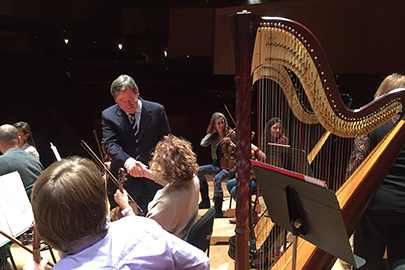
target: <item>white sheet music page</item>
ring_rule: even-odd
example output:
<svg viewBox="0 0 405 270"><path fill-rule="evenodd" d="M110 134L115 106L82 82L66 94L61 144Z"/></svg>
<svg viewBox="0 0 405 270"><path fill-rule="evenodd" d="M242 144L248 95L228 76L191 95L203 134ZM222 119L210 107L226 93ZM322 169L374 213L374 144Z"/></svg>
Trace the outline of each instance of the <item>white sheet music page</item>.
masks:
<svg viewBox="0 0 405 270"><path fill-rule="evenodd" d="M34 220L31 204L29 200L20 176L18 172L17 171L1 176L0 177L0 207L5 221L9 228L13 237L17 237L24 232L28 230Z"/></svg>
<svg viewBox="0 0 405 270"><path fill-rule="evenodd" d="M11 231L9 227L3 212L1 208L0 211L0 228L1 230L9 235L12 235ZM10 241L9 239L1 234L0 235L0 247L1 247L6 244L6 243Z"/></svg>

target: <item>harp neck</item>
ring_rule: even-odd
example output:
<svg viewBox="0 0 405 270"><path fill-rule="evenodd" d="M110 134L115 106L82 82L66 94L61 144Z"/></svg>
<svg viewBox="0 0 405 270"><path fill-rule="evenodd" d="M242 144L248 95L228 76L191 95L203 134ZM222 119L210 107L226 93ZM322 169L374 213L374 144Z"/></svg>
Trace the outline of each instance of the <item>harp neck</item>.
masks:
<svg viewBox="0 0 405 270"><path fill-rule="evenodd" d="M274 17L262 21L257 31L252 63L253 82L266 78L277 82L281 87L292 111L299 121L309 124L319 123L328 131L340 137L354 138L366 134L383 124L401 111L405 103L405 89L400 89L376 100L357 110L351 110L346 107L340 96L331 70L322 47L314 35L305 26L288 19ZM310 104L310 109L303 106L302 96L297 95L297 86L290 80L293 73L297 78L305 94L305 98Z"/></svg>

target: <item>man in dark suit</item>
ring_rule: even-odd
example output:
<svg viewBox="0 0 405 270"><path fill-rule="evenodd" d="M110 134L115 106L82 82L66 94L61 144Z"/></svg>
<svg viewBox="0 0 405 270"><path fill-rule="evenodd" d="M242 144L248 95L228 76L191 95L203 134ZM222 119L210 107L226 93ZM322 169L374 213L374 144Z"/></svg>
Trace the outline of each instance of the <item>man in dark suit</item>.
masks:
<svg viewBox="0 0 405 270"><path fill-rule="evenodd" d="M140 168L140 163L148 164L151 152L164 135L169 135L171 131L166 113L164 107L158 103L147 101L139 97L139 90L133 78L127 75L120 75L111 85L110 91L115 100L116 104L106 109L102 113L102 119L103 139L107 154L112 158L111 167L111 171L116 177L119 168L124 167L127 171L129 175L124 187L141 208L143 211L142 215L147 215L147 205L153 198L157 190L163 187L154 182L145 178L136 178L132 177ZM117 188L113 182L108 180L107 189L109 201L112 208L116 206L113 196Z"/></svg>

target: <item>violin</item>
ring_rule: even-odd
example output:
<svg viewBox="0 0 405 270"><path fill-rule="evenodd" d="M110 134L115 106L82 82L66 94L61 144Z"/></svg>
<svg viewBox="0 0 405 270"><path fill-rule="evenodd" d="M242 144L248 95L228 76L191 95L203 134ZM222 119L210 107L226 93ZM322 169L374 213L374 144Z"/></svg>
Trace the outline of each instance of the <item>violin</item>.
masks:
<svg viewBox="0 0 405 270"><path fill-rule="evenodd" d="M222 151L224 155L221 160L221 168L227 170L234 168L235 164L234 153L235 145L231 142L227 143L223 143L222 147Z"/></svg>
<svg viewBox="0 0 405 270"><path fill-rule="evenodd" d="M96 141L97 146L98 146L101 157L101 161L106 165L109 170L110 167L111 157L106 153L104 145L104 141L103 140L99 141L97 134L97 133L94 129L93 131L93 135Z"/></svg>
<svg viewBox="0 0 405 270"><path fill-rule="evenodd" d="M104 145L104 141L102 141L100 142L101 148L103 159L102 158L103 162L111 162L111 157L106 153Z"/></svg>
<svg viewBox="0 0 405 270"><path fill-rule="evenodd" d="M97 156L86 143L82 140L81 141L81 145L84 149L93 159L96 163L96 164L100 166L100 168L106 172L113 183L118 187L119 187L119 181L118 181L107 167ZM137 205L137 210L133 212L135 213L138 213L138 209L142 214L143 210L138 206ZM128 193L128 198L132 201L134 201L132 197ZM125 177L122 180L125 181ZM123 188L122 186L122 191L120 192L123 192ZM123 186L123 182L122 181L122 184Z"/></svg>
<svg viewBox="0 0 405 270"><path fill-rule="evenodd" d="M121 193L124 193L123 185L125 181L126 173L124 169L120 168L118 174L119 172L120 178L119 185L119 189ZM114 209L113 221L116 221L122 218L123 216L121 212L123 209L122 210L119 206ZM136 202L132 200L128 200L128 203L131 207L136 216L137 214L138 216L138 207Z"/></svg>

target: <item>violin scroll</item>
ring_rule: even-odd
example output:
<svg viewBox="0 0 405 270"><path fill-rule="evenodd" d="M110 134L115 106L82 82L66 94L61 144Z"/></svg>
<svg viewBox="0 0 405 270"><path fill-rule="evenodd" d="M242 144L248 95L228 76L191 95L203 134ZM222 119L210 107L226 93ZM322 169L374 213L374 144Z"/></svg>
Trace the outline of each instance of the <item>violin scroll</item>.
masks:
<svg viewBox="0 0 405 270"><path fill-rule="evenodd" d="M119 185L119 189L121 193L124 193L125 192L123 186L126 180L126 172L123 168L119 168L118 173L120 176ZM113 212L114 213L112 219L114 221L121 219L123 216L123 214L121 212L123 209L119 206L115 208ZM132 209L135 215L138 215L138 206L136 202L132 200L128 200L128 205L131 206Z"/></svg>

